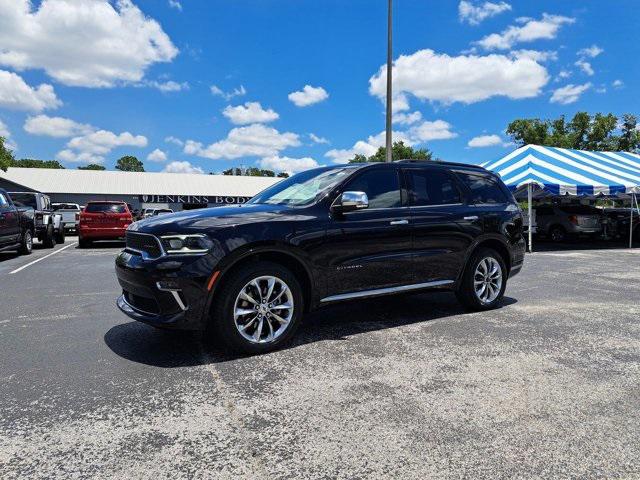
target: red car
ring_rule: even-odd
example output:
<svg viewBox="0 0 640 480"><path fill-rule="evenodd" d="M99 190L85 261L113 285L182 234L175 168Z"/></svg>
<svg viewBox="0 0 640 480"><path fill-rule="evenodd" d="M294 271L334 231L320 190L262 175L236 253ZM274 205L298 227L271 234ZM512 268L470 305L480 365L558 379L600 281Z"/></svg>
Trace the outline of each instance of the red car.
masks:
<svg viewBox="0 0 640 480"><path fill-rule="evenodd" d="M88 202L84 210L80 215L78 230L79 234L79 246L82 248L89 246L93 240L112 240L123 239L127 228L133 221L132 213L125 202L109 201L96 201L94 202Z"/></svg>

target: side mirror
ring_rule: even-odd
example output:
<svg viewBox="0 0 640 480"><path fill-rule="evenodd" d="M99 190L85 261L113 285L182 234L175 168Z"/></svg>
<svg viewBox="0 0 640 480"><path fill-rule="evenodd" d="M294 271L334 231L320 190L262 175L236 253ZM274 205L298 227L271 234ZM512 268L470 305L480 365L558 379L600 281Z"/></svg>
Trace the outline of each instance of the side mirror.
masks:
<svg viewBox="0 0 640 480"><path fill-rule="evenodd" d="M342 213L368 208L369 202L367 194L363 192L359 191L346 191L341 194L340 200L335 203L336 210Z"/></svg>

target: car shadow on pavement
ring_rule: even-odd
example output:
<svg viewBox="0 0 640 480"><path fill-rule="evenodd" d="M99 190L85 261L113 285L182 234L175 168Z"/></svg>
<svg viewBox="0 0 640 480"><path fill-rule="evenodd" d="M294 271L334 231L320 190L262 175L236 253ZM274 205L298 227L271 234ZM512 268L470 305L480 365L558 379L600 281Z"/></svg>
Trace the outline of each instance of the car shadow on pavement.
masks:
<svg viewBox="0 0 640 480"><path fill-rule="evenodd" d="M323 308L306 315L303 323L290 344L286 345L283 350L295 348L314 342L344 340L352 336L369 332L395 328L466 314L465 310L458 304L453 294L445 292L427 294L407 295L347 302ZM130 322L112 327L104 336L105 343L112 351L121 357L134 362L164 368L176 368L231 361L242 357L226 353L222 347L215 342L206 341L201 333L197 332L160 330L137 322ZM518 302L513 298L505 297L500 308L505 308Z"/></svg>
<svg viewBox="0 0 640 480"><path fill-rule="evenodd" d="M21 254L16 251L7 251L3 252L0 252L0 262L7 261L22 256L26 259L32 258L30 256ZM53 251L53 249L46 247L41 243L33 243L33 253L42 250L49 250Z"/></svg>
<svg viewBox="0 0 640 480"><path fill-rule="evenodd" d="M594 250L624 249L628 249L629 245L628 238L624 239L608 240L598 240L582 241L578 240L559 243L541 239L537 241L534 237L533 246L534 252L556 252L571 251ZM633 247L640 247L640 242L634 241Z"/></svg>

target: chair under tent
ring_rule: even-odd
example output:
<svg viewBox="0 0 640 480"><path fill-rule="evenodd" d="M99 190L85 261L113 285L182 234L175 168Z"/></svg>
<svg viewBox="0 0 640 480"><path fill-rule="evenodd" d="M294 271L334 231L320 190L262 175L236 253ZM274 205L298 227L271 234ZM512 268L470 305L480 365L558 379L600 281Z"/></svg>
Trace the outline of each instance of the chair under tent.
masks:
<svg viewBox="0 0 640 480"><path fill-rule="evenodd" d="M497 160L480 164L485 168L498 174L504 182L512 191L517 200L528 200L528 239L529 251L532 251L533 217L533 198L547 198L572 196L591 199L605 198L628 199L631 204L630 214L632 227L634 212L639 215L638 195L640 194L640 155L628 152L588 151L531 145L526 145ZM629 248L633 243L633 227L629 229Z"/></svg>

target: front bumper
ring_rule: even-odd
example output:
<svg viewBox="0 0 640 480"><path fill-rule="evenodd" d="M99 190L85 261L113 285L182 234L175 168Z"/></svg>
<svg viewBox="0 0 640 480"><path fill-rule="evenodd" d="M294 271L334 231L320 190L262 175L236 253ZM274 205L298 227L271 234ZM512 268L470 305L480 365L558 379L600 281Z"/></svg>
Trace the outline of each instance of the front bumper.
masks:
<svg viewBox="0 0 640 480"><path fill-rule="evenodd" d="M116 275L123 292L117 301L118 308L132 319L158 327L191 330L201 330L205 328L208 317L208 296L207 282L213 270L212 260L207 256L165 256L155 259L145 259L140 255L123 250L116 259Z"/></svg>

